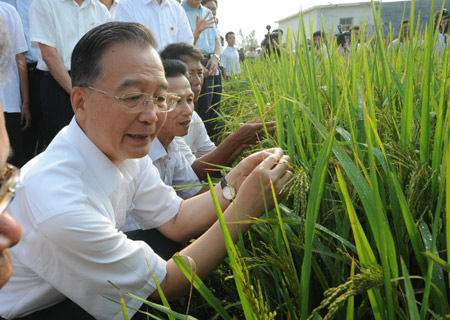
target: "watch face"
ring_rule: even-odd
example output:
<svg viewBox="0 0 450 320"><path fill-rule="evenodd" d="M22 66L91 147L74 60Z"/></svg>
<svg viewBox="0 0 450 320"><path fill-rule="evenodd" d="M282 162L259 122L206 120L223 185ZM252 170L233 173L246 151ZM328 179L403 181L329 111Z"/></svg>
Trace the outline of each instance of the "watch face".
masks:
<svg viewBox="0 0 450 320"><path fill-rule="evenodd" d="M235 189L233 187L226 185L223 189L223 195L225 199L229 200L233 200L235 197Z"/></svg>

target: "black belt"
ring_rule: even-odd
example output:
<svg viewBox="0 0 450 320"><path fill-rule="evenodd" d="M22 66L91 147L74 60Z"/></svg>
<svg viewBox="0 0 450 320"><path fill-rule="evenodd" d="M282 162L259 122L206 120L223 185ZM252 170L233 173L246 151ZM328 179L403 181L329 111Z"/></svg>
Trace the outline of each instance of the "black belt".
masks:
<svg viewBox="0 0 450 320"><path fill-rule="evenodd" d="M37 64L37 62L30 62L32 63L27 63L27 70L30 72L42 72L36 68Z"/></svg>

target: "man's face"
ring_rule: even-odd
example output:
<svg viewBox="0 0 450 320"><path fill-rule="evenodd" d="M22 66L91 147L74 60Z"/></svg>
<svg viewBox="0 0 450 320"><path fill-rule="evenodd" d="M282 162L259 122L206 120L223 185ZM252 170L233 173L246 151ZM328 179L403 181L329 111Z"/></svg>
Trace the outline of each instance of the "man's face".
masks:
<svg viewBox="0 0 450 320"><path fill-rule="evenodd" d="M213 16L216 17L217 11L217 6L215 2L213 1L209 1L209 2L204 5L204 6L210 10L211 10Z"/></svg>
<svg viewBox="0 0 450 320"><path fill-rule="evenodd" d="M229 36L228 34L227 41L228 46L233 47L234 47L235 43L235 34L230 34Z"/></svg>
<svg viewBox="0 0 450 320"><path fill-rule="evenodd" d="M18 223L10 216L8 212L4 212L0 216L0 288L4 285L11 276L13 267L8 248L10 248L18 242L21 236L21 229ZM5 126L4 117L1 105L0 103L0 169L4 166L9 153L9 141Z"/></svg>
<svg viewBox="0 0 450 320"><path fill-rule="evenodd" d="M176 136L185 136L188 132L194 107L194 95L188 80L184 75L179 77L166 78L169 84L168 91L177 95L181 98L178 102L176 107L172 111L167 113L167 117L166 121L157 137L168 137L173 139Z"/></svg>
<svg viewBox="0 0 450 320"><path fill-rule="evenodd" d="M204 78L203 71L203 67L200 61L192 57L188 56L184 56L183 58L182 56L182 61L188 66L189 76L189 81L191 85L191 89L194 95L194 101L197 101L199 97L203 83Z"/></svg>
<svg viewBox="0 0 450 320"><path fill-rule="evenodd" d="M319 36L317 36L313 38L314 46L317 48L321 48L322 44L322 38Z"/></svg>
<svg viewBox="0 0 450 320"><path fill-rule="evenodd" d="M72 94L72 100L77 122L93 143L117 166L126 159L143 157L148 154L151 143L165 121L166 114L158 111L152 100L148 102L143 111L138 113L130 113L124 110L122 101L93 90L77 88ZM117 44L106 50L101 59L102 71L102 77L90 86L118 96L135 92L145 93L155 98L164 95L167 91L167 83L165 79L162 63L156 50L150 47L143 49L135 45L125 44ZM81 101L77 97L82 97Z"/></svg>

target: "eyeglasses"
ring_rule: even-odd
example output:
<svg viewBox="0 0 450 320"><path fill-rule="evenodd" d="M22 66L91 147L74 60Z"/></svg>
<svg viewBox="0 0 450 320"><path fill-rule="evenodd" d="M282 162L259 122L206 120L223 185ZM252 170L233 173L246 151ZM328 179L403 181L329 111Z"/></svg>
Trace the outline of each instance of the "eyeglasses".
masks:
<svg viewBox="0 0 450 320"><path fill-rule="evenodd" d="M143 111L146 107L149 102L152 101L153 105L157 107L157 111L162 112L169 112L173 110L177 104L180 98L177 95L169 93L156 97L152 97L148 94L140 92L134 92L125 94L121 96L117 96L105 91L89 86L87 88L98 92L121 101L124 111L131 113L139 113Z"/></svg>
<svg viewBox="0 0 450 320"><path fill-rule="evenodd" d="M0 180L0 216L4 212L9 204L13 199L15 195L15 186L19 179L19 169L11 164L6 163L2 170Z"/></svg>

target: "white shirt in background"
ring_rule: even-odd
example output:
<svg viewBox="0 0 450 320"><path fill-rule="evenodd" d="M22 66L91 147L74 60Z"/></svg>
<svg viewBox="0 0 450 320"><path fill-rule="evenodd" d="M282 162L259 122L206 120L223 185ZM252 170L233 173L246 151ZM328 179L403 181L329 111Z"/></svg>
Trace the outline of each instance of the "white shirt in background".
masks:
<svg viewBox="0 0 450 320"><path fill-rule="evenodd" d="M3 112L14 113L20 113L22 101L20 90L20 80L15 55L21 53L26 52L28 48L24 34L21 20L19 15L14 7L4 2L0 2L0 27L5 28L10 39L10 52L2 54L8 60L1 63L6 65L4 69L5 73L0 81L0 101L3 108Z"/></svg>
<svg viewBox="0 0 450 320"><path fill-rule="evenodd" d="M222 55L221 59L223 67L226 69L227 76L229 76L233 74L238 74L241 72L240 67L239 53L238 53L237 49L229 46L227 46L223 52Z"/></svg>
<svg viewBox="0 0 450 320"><path fill-rule="evenodd" d="M186 42L193 45L194 38L185 11L176 0L162 0L161 5L155 0L121 0L119 3L113 16L113 20L117 21L132 22L138 22L147 26L156 36L158 45L156 50L160 51L168 45L177 42Z"/></svg>
<svg viewBox="0 0 450 320"><path fill-rule="evenodd" d="M145 242L129 240L120 230L124 227L126 217L131 215L145 229L161 226L176 215L182 201L171 187L166 186L161 180L149 157L125 160L118 168L107 158L83 132L74 119L55 138L46 150L27 164L21 169L20 180L16 188L16 197L7 209L21 225L23 233L20 243L11 249L11 254L14 266L14 275L0 291L0 316L9 319L23 316L51 306L69 298L97 319L123 319L120 305L110 301L104 297L120 301L119 291L107 282L112 282L121 288L144 298L148 297L156 288L149 270L149 266L160 283L166 275L166 263ZM127 306L139 309L142 303L123 294ZM129 308L130 318L135 313Z"/></svg>
<svg viewBox="0 0 450 320"><path fill-rule="evenodd" d="M29 11L30 27L30 38L33 47L38 48L40 43L56 48L58 54L64 63L67 70L71 71L71 58L72 52L77 42L91 29L110 20L110 15L106 7L97 0L85 0L80 7L73 0L40 0L38 1L33 1ZM37 67L39 70L48 71L48 68L40 55L39 55Z"/></svg>

